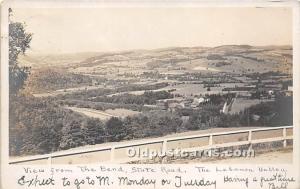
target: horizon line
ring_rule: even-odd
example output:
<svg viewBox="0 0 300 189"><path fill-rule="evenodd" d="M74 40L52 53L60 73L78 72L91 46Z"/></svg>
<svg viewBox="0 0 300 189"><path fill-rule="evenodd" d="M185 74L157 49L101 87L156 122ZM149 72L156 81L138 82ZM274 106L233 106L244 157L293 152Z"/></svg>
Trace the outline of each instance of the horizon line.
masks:
<svg viewBox="0 0 300 189"><path fill-rule="evenodd" d="M150 48L146 49L141 48L137 49L117 50L97 51L82 51L64 52L57 52L51 53L41 52L35 51L31 49L28 49L27 53L24 54L24 56L29 55L60 55L67 54L86 53L121 53L135 51L146 51L163 50L179 48L214 48L226 46L241 46L260 47L260 48L267 47L282 47L287 46L293 48L293 45L291 44L273 45L258 45L240 44L229 44L225 45L209 46L169 46L157 48Z"/></svg>

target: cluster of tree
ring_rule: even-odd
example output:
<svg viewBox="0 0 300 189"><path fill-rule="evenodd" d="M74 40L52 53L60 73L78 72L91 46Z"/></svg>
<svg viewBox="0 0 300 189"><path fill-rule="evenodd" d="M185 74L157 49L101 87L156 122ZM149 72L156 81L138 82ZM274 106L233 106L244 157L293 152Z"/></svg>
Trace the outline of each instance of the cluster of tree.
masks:
<svg viewBox="0 0 300 189"><path fill-rule="evenodd" d="M25 54L25 53L30 46L30 43L32 39L32 34L25 31L25 28L23 24L19 22L10 22L9 25L9 94L12 95L16 95L19 91L19 90L23 88L24 84L30 73L30 67L22 66L20 66L18 60L18 56L21 54ZM9 9L9 13L11 16L12 12L12 10L10 7Z"/></svg>
<svg viewBox="0 0 300 189"><path fill-rule="evenodd" d="M275 101L264 102L257 105L252 106L246 109L242 112L240 114L240 121L242 125L264 126L274 126L293 125L293 98L290 96L277 96Z"/></svg>
<svg viewBox="0 0 300 189"><path fill-rule="evenodd" d="M185 62L190 60L187 58L181 57L183 58L176 57L178 58L170 58L169 55L167 55L162 57L160 58L162 59L156 59L151 61L147 63L146 62L146 66L151 69L166 67L168 67L170 65L174 65L180 62Z"/></svg>
<svg viewBox="0 0 300 189"><path fill-rule="evenodd" d="M250 78L254 80L256 80L258 78L262 80L267 79L271 78L269 77L280 76L288 76L288 74L280 72L281 71L267 71L269 72L258 73L260 72L250 73L245 75L245 76Z"/></svg>
<svg viewBox="0 0 300 189"><path fill-rule="evenodd" d="M209 54L207 57L208 60L225 60L227 59L222 56L218 54Z"/></svg>
<svg viewBox="0 0 300 189"><path fill-rule="evenodd" d="M213 127L213 120L210 118L217 115L215 109L209 109L199 112L191 112L189 121L183 121L181 114L164 111L149 111L138 116L130 117L123 119L113 117L105 123L100 120L88 117L63 108L57 103L50 98L39 98L24 96L19 96L10 102L10 144L10 155L41 154L48 153L63 149L67 149L90 144L90 145L113 141L128 140L137 138L161 136L181 131L201 129Z"/></svg>
<svg viewBox="0 0 300 189"><path fill-rule="evenodd" d="M101 96L108 95L121 92L138 91L145 90L154 90L166 87L167 85L168 87L168 83L155 83L157 84L146 85L134 84L130 84L115 88L115 89L102 88L87 90L80 91L74 92L68 94L58 95L57 99L78 99L85 100L90 98L95 97Z"/></svg>
<svg viewBox="0 0 300 189"><path fill-rule="evenodd" d="M210 83L206 84L205 85L204 83L203 88L214 87L220 87L220 84Z"/></svg>
<svg viewBox="0 0 300 189"><path fill-rule="evenodd" d="M131 139L138 138L151 137L162 136L173 133L178 132L182 129L182 121L179 115L165 111L154 111L152 112L148 112L139 116L129 117L128 117L122 121L124 121L124 125L128 130L128 137Z"/></svg>
<svg viewBox="0 0 300 189"><path fill-rule="evenodd" d="M206 97L210 99L208 102L203 102L203 104L211 104L219 106L217 107L224 106L222 105L226 102L230 102L232 98L234 98L236 95L236 93L227 93L225 94L214 94L206 95Z"/></svg>
<svg viewBox="0 0 300 189"><path fill-rule="evenodd" d="M233 87L228 87L222 88L222 91L248 91L256 89L254 88L256 87L246 86L238 87L240 86L237 86Z"/></svg>
<svg viewBox="0 0 300 189"><path fill-rule="evenodd" d="M140 105L149 104L155 104L157 100L164 99L173 98L173 96L170 92L164 91L145 91L144 94L140 95L136 95L125 93L127 94L123 94L111 96L103 96L94 98L92 101L97 102L103 102L121 104L136 104Z"/></svg>
<svg viewBox="0 0 300 189"><path fill-rule="evenodd" d="M169 85L167 82L161 82L163 83L159 83L147 85L143 85L131 84L127 86L121 87L119 89L118 88L116 92L132 91L149 90L154 90L166 87Z"/></svg>
<svg viewBox="0 0 300 189"><path fill-rule="evenodd" d="M203 72L195 73L190 73L188 72L183 74L177 75L169 75L168 78L169 79L180 81L181 82L177 82L178 84L183 83L185 83L187 80L190 84L191 81L196 81L205 84L214 83L212 84L229 83L240 83L241 81L237 79L232 77L225 74L215 73L207 72L209 73L201 73Z"/></svg>
<svg viewBox="0 0 300 189"><path fill-rule="evenodd" d="M9 135L10 155L42 154L76 147L86 145L90 145L113 141L128 140L134 138L157 136L161 136L169 133L176 132L181 122L179 117L167 112L153 112L142 116L138 116L131 118L121 119L114 117L104 123L101 120L88 117L60 107L54 101L33 97L19 96L10 103L10 121Z"/></svg>
<svg viewBox="0 0 300 189"><path fill-rule="evenodd" d="M35 98L27 97L20 95L10 100L10 108L9 113L10 117L9 122L9 137L10 153L11 155L32 154L40 154L49 152L57 150L59 146L62 133L61 132L63 125L68 124L66 120L70 120L79 118L76 116L72 116L70 117L68 113L45 100L46 99L40 100Z"/></svg>
<svg viewBox="0 0 300 189"><path fill-rule="evenodd" d="M93 84L92 83L92 79L88 76L77 74L71 73L64 70L45 68L47 69L42 69L36 70L31 74L26 83L28 88L31 90L29 91L38 92L46 92L61 89L84 86ZM102 83L106 80L105 79L101 78L100 78L96 81Z"/></svg>
<svg viewBox="0 0 300 189"><path fill-rule="evenodd" d="M215 64L216 67L220 67L228 65L232 65L232 63L226 62L222 61L224 62L219 62Z"/></svg>
<svg viewBox="0 0 300 189"><path fill-rule="evenodd" d="M62 94L58 95L55 97L53 98L60 100L70 99L85 100L90 98L99 96L108 95L112 93L116 90L104 88L96 88L98 89L82 90L70 93Z"/></svg>
<svg viewBox="0 0 300 189"><path fill-rule="evenodd" d="M252 55L248 56L241 54L235 54L236 57L241 57L242 58L251 60L259 62L266 62L266 58L265 60L262 56L261 58L257 56L250 56Z"/></svg>
<svg viewBox="0 0 300 189"><path fill-rule="evenodd" d="M137 104L121 104L102 102L95 102L91 101L77 100L68 99L66 100L62 100L58 101L59 104L63 106L69 106L81 108L90 108L92 109L104 111L108 109L115 109L120 108L129 109L135 111L146 111L150 110L150 108L145 106Z"/></svg>
<svg viewBox="0 0 300 189"><path fill-rule="evenodd" d="M19 97L11 102L10 115L10 155L39 154L48 153L59 150L72 148L84 145L90 145L113 141L128 140L139 138L163 136L169 134L192 130L199 130L218 127L268 126L292 125L292 97L286 97L278 98L276 101L263 103L253 106L238 114L233 115L220 113L220 106L216 104L209 104L198 110L182 109L174 112L162 111L149 111L139 115L122 119L114 117L109 120L105 123L98 119L91 118L62 108L53 101L37 98Z"/></svg>
<svg viewBox="0 0 300 189"><path fill-rule="evenodd" d="M140 76L144 78L153 78L151 79L155 78L158 79L163 78L166 76L162 74L157 71L152 71L150 72L143 72Z"/></svg>
<svg viewBox="0 0 300 189"><path fill-rule="evenodd" d="M127 134L121 127L120 129L118 123L113 119L104 124L101 120L88 117L60 107L54 101L26 96L19 96L10 103L9 135L10 155L42 154L52 152L63 149L67 149L89 144L91 145L111 141L117 141Z"/></svg>

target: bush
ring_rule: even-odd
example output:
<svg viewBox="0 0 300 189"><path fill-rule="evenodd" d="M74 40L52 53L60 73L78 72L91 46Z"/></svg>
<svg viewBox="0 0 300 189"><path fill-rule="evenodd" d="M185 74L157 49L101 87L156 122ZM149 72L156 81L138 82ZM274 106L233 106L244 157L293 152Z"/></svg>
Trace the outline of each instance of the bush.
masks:
<svg viewBox="0 0 300 189"><path fill-rule="evenodd" d="M122 140L123 139L124 139L127 134L127 130L126 127L123 126L123 123L119 118L113 117L106 122L105 127L106 132L110 139L110 141L114 141L113 142Z"/></svg>

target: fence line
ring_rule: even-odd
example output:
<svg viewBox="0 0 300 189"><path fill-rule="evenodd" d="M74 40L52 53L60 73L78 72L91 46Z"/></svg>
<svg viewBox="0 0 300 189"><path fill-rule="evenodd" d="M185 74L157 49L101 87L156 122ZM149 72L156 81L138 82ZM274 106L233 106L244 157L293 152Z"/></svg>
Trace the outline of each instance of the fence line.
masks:
<svg viewBox="0 0 300 189"><path fill-rule="evenodd" d="M109 162L115 162L116 158L116 150L120 149L124 149L130 147L137 147L143 145L159 145L161 150L164 152L168 149L168 145L171 142L184 142L193 139L202 139L208 138L207 144L202 146L196 146L196 148L207 149L226 147L246 145L248 144L250 149L252 146L252 144L264 143L268 142L283 141L283 147L287 147L287 140L292 140L294 136L286 134L288 129L293 130L293 126L282 126L280 127L273 127L253 129L233 131L213 133L193 135L187 136L177 137L173 137L162 139L153 139L145 141L135 141L130 143L124 144L117 144L109 145L105 147L100 147L88 149L83 149L68 151L64 151L56 152L49 154L39 155L26 157L22 157L9 161L9 164L16 164L21 163L32 162L42 160L47 160L47 164L51 164L55 158L64 157L75 155L87 154L95 152L109 152ZM236 134L242 134L244 133L248 135L244 140L240 141L236 141L226 142L219 144L214 144L214 138L222 136L228 136ZM254 139L253 137L255 132L275 131L277 130L282 130L281 132L282 136L273 137L269 137ZM195 149L195 147L191 146L184 149ZM121 161L127 162L130 160L125 158Z"/></svg>

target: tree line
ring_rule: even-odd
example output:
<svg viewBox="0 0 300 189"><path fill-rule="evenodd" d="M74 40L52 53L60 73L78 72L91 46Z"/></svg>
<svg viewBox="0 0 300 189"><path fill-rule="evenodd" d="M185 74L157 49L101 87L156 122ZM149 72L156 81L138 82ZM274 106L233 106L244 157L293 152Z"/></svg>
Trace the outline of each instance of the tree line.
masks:
<svg viewBox="0 0 300 189"><path fill-rule="evenodd" d="M104 102L108 103L127 104L139 104L137 105L151 104L151 105L155 104L157 100L164 99L173 98L174 96L170 92L164 91L146 91L141 95L137 95L131 94L125 93L127 94L122 94L111 96L103 96L97 97L92 100L94 102Z"/></svg>
<svg viewBox="0 0 300 189"><path fill-rule="evenodd" d="M193 130L200 130L218 127L268 126L292 125L292 99L288 97L283 97L273 102L268 102L255 105L235 115L224 114L219 111L220 105L208 104L201 109L195 110L182 109L174 112L159 110L145 112L136 116L128 117L123 119L114 117L105 122L98 119L88 117L64 108L60 107L55 101L25 96L20 96L11 103L9 125L10 123L9 134L10 155L42 154L76 147L86 145L91 145L109 142L115 142L123 140L130 140L140 138L146 138L164 136L169 134ZM254 119L252 115L258 115L260 119Z"/></svg>

